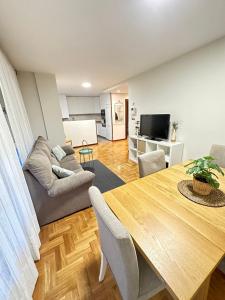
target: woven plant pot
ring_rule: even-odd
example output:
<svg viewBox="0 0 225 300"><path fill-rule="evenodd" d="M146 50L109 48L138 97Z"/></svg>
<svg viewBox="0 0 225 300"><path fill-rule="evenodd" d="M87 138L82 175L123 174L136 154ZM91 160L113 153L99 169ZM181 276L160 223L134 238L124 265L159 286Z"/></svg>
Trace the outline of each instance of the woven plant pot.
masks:
<svg viewBox="0 0 225 300"><path fill-rule="evenodd" d="M193 188L194 192L200 195L209 195L213 189L208 183L205 183L200 181L195 178L193 178Z"/></svg>

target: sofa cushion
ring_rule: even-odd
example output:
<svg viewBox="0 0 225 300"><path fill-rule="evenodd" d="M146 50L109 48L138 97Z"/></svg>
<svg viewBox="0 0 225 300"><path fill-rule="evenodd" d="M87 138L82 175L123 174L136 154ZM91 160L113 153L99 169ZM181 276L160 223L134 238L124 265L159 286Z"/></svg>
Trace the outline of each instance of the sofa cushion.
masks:
<svg viewBox="0 0 225 300"><path fill-rule="evenodd" d="M68 169L74 171L83 171L83 170L81 166L76 160L73 155L70 155L74 158L73 159L69 159L69 156L68 159L65 159L60 162L60 166L66 169Z"/></svg>
<svg viewBox="0 0 225 300"><path fill-rule="evenodd" d="M60 165L60 164L58 160L57 160L53 154L52 153L50 159L51 165L61 166Z"/></svg>
<svg viewBox="0 0 225 300"><path fill-rule="evenodd" d="M55 174L52 171L52 166L50 161L48 157L42 153L38 151L34 151L30 156L26 162L26 167L39 182L43 187L47 190L51 188L56 178Z"/></svg>
<svg viewBox="0 0 225 300"><path fill-rule="evenodd" d="M63 158L60 162L61 165L62 163L70 161L75 160L75 159L74 155L67 155L67 156Z"/></svg>

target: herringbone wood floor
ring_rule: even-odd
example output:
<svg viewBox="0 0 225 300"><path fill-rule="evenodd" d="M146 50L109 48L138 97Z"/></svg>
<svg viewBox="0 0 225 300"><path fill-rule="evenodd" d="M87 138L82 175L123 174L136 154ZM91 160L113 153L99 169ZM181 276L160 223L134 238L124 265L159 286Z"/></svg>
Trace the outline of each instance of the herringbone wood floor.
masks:
<svg viewBox="0 0 225 300"><path fill-rule="evenodd" d="M48 225L42 227L40 235L42 244L41 249L41 259L36 264L39 272L39 276L33 296L33 300L119 300L121 298L117 287L109 269L103 283L98 283L98 278L100 262L98 235L96 220L92 209L89 208ZM127 150L127 141L119 141L103 143L93 147L95 151L95 159L99 159L108 167L126 182L136 179L138 174L136 165L128 161ZM221 300L225 299L225 277L219 271L215 271L212 278L209 294L209 300ZM164 291L153 299L155 300L167 300L171 297Z"/></svg>

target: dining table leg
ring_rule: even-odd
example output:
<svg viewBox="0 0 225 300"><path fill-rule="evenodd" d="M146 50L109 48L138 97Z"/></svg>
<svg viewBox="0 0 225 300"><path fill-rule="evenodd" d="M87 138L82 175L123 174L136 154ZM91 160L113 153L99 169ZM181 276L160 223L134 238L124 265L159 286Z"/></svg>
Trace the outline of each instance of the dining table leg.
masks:
<svg viewBox="0 0 225 300"><path fill-rule="evenodd" d="M210 275L201 286L198 290L197 292L192 299L193 300L207 300L208 298L208 293L210 284L211 276L212 275Z"/></svg>

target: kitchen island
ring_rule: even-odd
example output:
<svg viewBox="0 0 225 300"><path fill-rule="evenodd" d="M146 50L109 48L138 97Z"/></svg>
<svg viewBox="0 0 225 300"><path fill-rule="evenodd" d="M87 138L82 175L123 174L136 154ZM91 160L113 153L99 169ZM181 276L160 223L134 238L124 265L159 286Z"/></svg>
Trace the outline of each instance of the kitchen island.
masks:
<svg viewBox="0 0 225 300"><path fill-rule="evenodd" d="M72 140L72 146L75 147L82 146L82 143L84 139L86 141L88 145L97 144L97 138L96 121L94 120L85 120L69 121L69 120L63 122L64 130L66 137L67 140Z"/></svg>

